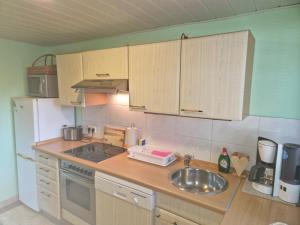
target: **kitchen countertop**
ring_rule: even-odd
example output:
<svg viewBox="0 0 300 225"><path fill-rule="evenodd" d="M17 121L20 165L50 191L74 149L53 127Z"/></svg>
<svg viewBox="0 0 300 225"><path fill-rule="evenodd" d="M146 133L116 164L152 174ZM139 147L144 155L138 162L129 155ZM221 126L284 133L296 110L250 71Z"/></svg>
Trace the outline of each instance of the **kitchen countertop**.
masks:
<svg viewBox="0 0 300 225"><path fill-rule="evenodd" d="M289 225L300 225L300 208L284 204L244 193L241 190L240 179L230 174L221 174L229 181L229 188L224 192L213 196L201 195L197 195L181 191L171 184L168 178L170 172L183 167L183 163L181 158L167 167L162 167L127 158L126 153L121 154L106 160L99 163L95 163L64 154L63 151L83 145L88 144L80 141L64 141L60 138L52 141L39 143L33 147L37 150L52 155L58 158L72 161L95 169L103 172L141 185L152 189L187 201L210 209L225 215L221 225L267 225L279 221L287 223ZM213 171L217 171L217 165L199 160L192 160L191 166L203 168ZM91 142L101 142L101 140L94 140Z"/></svg>
<svg viewBox="0 0 300 225"><path fill-rule="evenodd" d="M41 143L34 146L36 150L52 155L58 158L72 161L93 168L97 170L126 180L149 188L155 191L161 192L187 201L215 211L224 214L230 206L232 200L240 184L240 179L232 175L226 174L222 174L229 183L228 188L223 192L216 195L203 195L190 193L179 190L178 188L172 185L169 179L169 174L174 171L180 168L183 168L183 161L179 159L167 167L163 167L127 158L127 153L124 153L97 163L92 162L77 158L63 153L66 150L87 144L80 141L64 141L60 139L52 142ZM207 162L196 160L192 160L191 165L193 167L199 167L213 171L217 171L217 165ZM89 143L96 142L98 141L96 140Z"/></svg>
<svg viewBox="0 0 300 225"><path fill-rule="evenodd" d="M277 222L283 222L289 225L300 225L300 208L294 206L281 203L280 202L255 196L245 193L241 191L243 185L240 185L239 191L235 197L230 208L226 213L222 222L221 225L268 225Z"/></svg>

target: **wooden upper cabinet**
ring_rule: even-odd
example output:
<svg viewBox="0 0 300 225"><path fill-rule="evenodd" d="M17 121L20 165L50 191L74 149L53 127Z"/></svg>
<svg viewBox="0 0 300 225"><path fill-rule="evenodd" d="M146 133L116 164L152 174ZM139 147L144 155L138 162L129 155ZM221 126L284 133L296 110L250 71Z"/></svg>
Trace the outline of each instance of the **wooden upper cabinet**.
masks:
<svg viewBox="0 0 300 225"><path fill-rule="evenodd" d="M82 63L82 57L81 53L75 53L73 54L57 55L56 59L57 65L58 86L60 103L67 106L73 106L84 107L89 106L107 104L107 99L106 95L95 93L85 93L82 91L77 91L70 87L83 80Z"/></svg>
<svg viewBox="0 0 300 225"><path fill-rule="evenodd" d="M59 94L59 98L62 105L72 106L81 105L82 103L82 97L80 93L76 92L76 90L70 87L79 82L83 79L82 68L82 57L80 53L76 53L74 54L59 55L56 57L57 65L58 82Z"/></svg>
<svg viewBox="0 0 300 225"><path fill-rule="evenodd" d="M168 41L170 42L165 42L142 45L132 46L129 47L129 79L130 101L130 108L133 110L138 110L147 112L179 115L179 93L180 71L180 41Z"/></svg>
<svg viewBox="0 0 300 225"><path fill-rule="evenodd" d="M128 79L128 48L126 45L125 47L106 49L101 50L84 52L82 53L83 61L83 69L84 79Z"/></svg>
<svg viewBox="0 0 300 225"><path fill-rule="evenodd" d="M183 40L182 44L181 67L180 108L180 115L187 116L217 119L232 120L241 120L248 115L250 97L254 43L253 35L248 31L237 32L190 39Z"/></svg>

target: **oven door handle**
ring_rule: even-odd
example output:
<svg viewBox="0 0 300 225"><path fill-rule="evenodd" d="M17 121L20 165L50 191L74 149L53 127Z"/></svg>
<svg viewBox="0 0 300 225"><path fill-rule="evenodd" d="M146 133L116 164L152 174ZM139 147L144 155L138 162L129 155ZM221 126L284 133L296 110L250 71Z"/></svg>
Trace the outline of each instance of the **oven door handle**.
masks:
<svg viewBox="0 0 300 225"><path fill-rule="evenodd" d="M94 184L94 180L88 179L76 174L76 175L73 174L64 170L61 170L61 175L62 175L67 178L69 178L69 179L77 182L83 184L81 185L87 186L87 182L89 184Z"/></svg>

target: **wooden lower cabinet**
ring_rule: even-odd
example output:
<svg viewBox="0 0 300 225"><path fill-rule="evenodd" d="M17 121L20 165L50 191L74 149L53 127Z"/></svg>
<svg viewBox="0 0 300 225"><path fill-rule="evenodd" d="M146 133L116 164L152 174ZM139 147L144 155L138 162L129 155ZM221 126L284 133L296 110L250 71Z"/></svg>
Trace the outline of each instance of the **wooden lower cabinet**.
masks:
<svg viewBox="0 0 300 225"><path fill-rule="evenodd" d="M59 177L59 169L58 159L55 158L45 153L37 152L36 156L37 160L37 173L38 193L39 203L41 210L52 216L57 219L61 218L60 209L61 211L60 200Z"/></svg>
<svg viewBox="0 0 300 225"><path fill-rule="evenodd" d="M201 224L195 223L193 222L184 218L174 214L162 209L158 208L157 207L156 214L155 225L199 225Z"/></svg>
<svg viewBox="0 0 300 225"><path fill-rule="evenodd" d="M174 197L158 192L157 194L156 205L158 210L156 212L156 225L198 225L196 224L203 225L220 225L223 219L223 214L219 213L197 205L187 202L178 198Z"/></svg>
<svg viewBox="0 0 300 225"><path fill-rule="evenodd" d="M105 193L100 191L96 191L96 224L99 225L152 225L154 214L147 210L127 202L121 199Z"/></svg>

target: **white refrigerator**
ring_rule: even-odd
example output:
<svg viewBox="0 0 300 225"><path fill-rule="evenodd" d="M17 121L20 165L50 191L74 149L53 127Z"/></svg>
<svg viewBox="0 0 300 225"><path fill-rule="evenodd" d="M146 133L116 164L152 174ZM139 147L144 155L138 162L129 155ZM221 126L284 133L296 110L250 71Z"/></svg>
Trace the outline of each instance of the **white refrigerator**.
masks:
<svg viewBox="0 0 300 225"><path fill-rule="evenodd" d="M74 125L74 108L70 107L61 107L57 98L29 98L25 97L23 98L13 98L14 125L15 127L15 142L17 158L18 185L19 195L19 200L26 205L39 212L37 182L36 175L37 175L35 150L31 146L36 142L37 142L59 137L61 136L61 129L63 125Z"/></svg>

